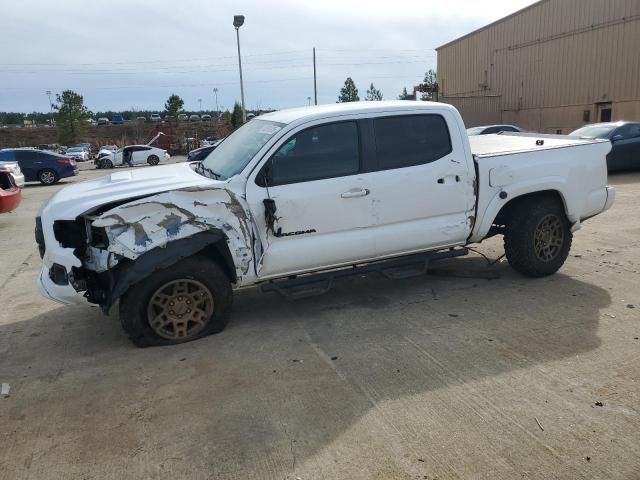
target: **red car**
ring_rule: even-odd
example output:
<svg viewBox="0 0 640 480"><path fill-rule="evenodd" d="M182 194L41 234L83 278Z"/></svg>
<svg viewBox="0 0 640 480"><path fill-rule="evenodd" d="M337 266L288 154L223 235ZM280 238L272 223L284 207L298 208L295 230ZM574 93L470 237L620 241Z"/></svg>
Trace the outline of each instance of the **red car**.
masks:
<svg viewBox="0 0 640 480"><path fill-rule="evenodd" d="M19 204L21 200L21 189L17 186L13 177L9 171L4 167L0 166L0 213L5 213L14 210Z"/></svg>

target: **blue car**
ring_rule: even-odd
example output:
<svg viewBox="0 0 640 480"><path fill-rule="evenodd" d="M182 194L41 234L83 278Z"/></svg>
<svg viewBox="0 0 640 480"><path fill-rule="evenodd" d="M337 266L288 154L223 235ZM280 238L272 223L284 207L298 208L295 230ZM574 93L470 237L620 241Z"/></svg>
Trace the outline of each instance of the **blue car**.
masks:
<svg viewBox="0 0 640 480"><path fill-rule="evenodd" d="M124 117L121 115L115 115L112 117L111 124L116 125L120 125L125 123Z"/></svg>
<svg viewBox="0 0 640 480"><path fill-rule="evenodd" d="M43 151L34 149L2 149L0 152L0 164L3 162L17 162L25 177L25 181L38 181L44 185L51 185L56 183L62 178L71 177L78 174L78 168L75 160L59 154L47 151Z"/></svg>

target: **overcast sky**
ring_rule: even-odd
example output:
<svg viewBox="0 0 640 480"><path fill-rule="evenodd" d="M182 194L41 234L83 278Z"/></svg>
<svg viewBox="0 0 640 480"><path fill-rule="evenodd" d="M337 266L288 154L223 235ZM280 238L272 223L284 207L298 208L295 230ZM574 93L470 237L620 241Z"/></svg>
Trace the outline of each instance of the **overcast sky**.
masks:
<svg viewBox="0 0 640 480"><path fill-rule="evenodd" d="M436 67L436 47L533 3L529 0L423 0L419 1L323 0L317 2L286 0L151 0L28 0L14 1L2 0L3 45L0 51L0 111L47 111L48 102L45 92L72 89L83 95L87 106L92 110L148 109L162 111L164 102L172 92L184 98L186 110L198 110L201 97L203 109L215 109L213 88L217 86L219 107L229 108L240 98L235 31L232 25L233 14L245 14L245 24L240 31L247 108L282 108L303 105L313 96L312 47L317 49L318 103L334 103L347 75L354 79L362 97L371 81L389 99L395 99L404 86L410 87L419 82L427 69Z"/></svg>

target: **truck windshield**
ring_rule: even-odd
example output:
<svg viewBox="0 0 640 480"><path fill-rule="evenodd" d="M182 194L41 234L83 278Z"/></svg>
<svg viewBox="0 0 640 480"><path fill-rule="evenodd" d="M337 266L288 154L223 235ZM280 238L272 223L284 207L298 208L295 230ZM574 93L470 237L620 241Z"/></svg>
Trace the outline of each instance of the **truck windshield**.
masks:
<svg viewBox="0 0 640 480"><path fill-rule="evenodd" d="M285 124L265 120L253 119L244 125L229 136L222 142L203 160L202 164L207 170L212 171L224 178L228 178L241 172L256 154Z"/></svg>

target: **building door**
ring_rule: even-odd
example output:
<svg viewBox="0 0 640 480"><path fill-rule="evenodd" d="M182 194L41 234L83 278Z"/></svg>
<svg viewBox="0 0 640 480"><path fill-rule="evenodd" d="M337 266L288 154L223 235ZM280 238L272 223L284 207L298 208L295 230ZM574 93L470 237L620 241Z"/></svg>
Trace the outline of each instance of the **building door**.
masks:
<svg viewBox="0 0 640 480"><path fill-rule="evenodd" d="M598 116L599 122L611 122L612 116L612 108L611 103L602 103L597 105Z"/></svg>

